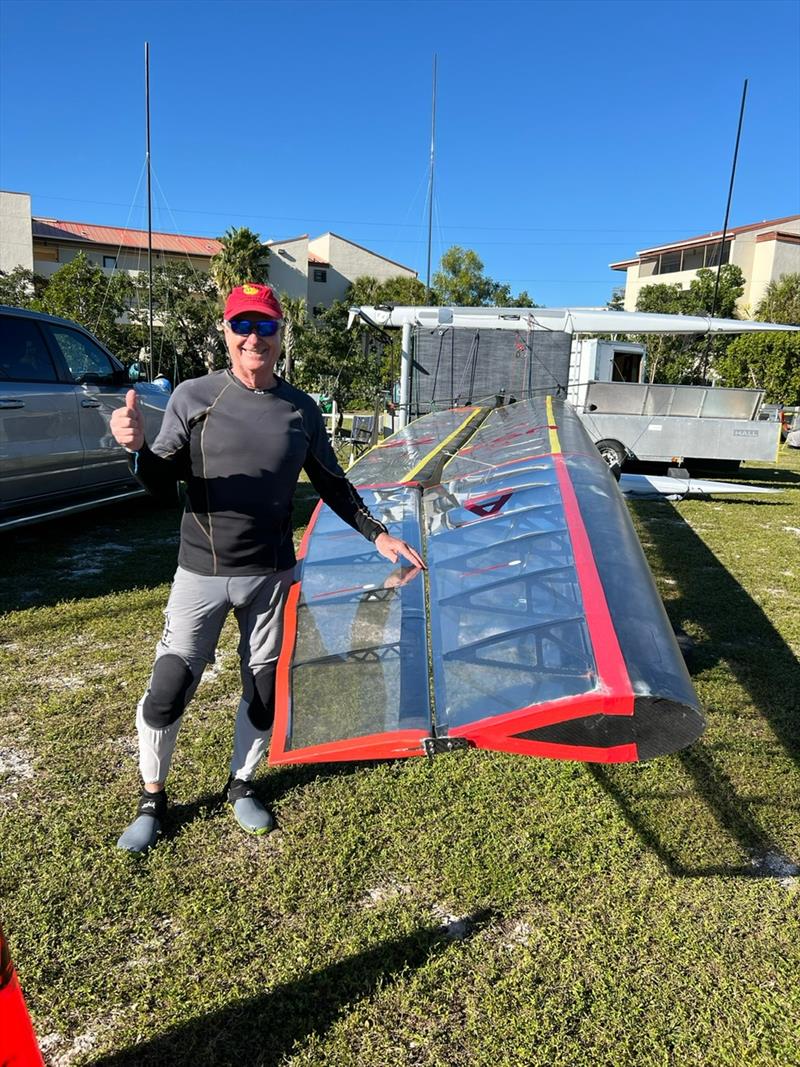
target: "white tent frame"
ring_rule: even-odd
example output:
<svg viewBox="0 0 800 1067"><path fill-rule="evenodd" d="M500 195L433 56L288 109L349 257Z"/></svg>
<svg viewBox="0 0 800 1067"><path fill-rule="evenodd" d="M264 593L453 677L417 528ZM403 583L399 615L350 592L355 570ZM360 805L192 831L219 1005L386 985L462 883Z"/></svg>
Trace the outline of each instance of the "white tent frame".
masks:
<svg viewBox="0 0 800 1067"><path fill-rule="evenodd" d="M616 334L735 334L776 331L799 331L799 326L699 316L614 311L606 308L507 308L485 307L423 307L386 305L354 307L349 310L348 329L359 317L383 329L402 328L400 393L399 404L399 428L406 426L410 402L411 338L414 325L434 329L472 328L537 331L557 331L576 335L601 333Z"/></svg>

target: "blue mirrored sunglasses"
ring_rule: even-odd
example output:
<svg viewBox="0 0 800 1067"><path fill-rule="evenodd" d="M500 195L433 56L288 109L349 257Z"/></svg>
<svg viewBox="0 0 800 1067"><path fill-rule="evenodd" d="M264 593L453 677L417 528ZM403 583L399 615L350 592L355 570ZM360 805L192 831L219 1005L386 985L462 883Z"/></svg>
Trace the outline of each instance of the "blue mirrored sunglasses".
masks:
<svg viewBox="0 0 800 1067"><path fill-rule="evenodd" d="M281 324L280 321L272 319L268 320L259 320L236 319L228 321L228 324L233 332L240 336L247 336L254 331L260 337L269 337L275 335L279 329Z"/></svg>

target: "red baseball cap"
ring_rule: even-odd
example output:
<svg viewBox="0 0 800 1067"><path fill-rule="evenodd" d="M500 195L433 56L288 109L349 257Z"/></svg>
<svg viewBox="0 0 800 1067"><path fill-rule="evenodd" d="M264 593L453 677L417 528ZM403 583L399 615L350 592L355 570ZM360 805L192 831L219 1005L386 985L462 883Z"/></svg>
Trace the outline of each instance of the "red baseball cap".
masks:
<svg viewBox="0 0 800 1067"><path fill-rule="evenodd" d="M236 287L231 291L226 301L224 311L224 319L228 321L234 317L246 312L260 312L272 318L283 319L283 312L279 301L273 290L269 286L253 283L245 283L244 285Z"/></svg>

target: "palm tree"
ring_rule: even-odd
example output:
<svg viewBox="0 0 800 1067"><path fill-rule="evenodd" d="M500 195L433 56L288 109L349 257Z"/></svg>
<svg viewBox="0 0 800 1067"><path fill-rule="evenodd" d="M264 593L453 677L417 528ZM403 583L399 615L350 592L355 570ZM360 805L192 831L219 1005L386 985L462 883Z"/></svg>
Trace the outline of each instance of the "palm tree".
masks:
<svg viewBox="0 0 800 1067"><path fill-rule="evenodd" d="M284 369L285 380L290 381L295 355L298 349L300 340L307 325L307 307L306 300L301 297L294 298L283 292L280 299L284 316L284 352L285 356Z"/></svg>
<svg viewBox="0 0 800 1067"><path fill-rule="evenodd" d="M211 273L224 301L234 287L250 282L265 284L268 279L268 266L269 250L261 241L258 235L246 227L235 228L231 226L219 240L223 248L211 259Z"/></svg>

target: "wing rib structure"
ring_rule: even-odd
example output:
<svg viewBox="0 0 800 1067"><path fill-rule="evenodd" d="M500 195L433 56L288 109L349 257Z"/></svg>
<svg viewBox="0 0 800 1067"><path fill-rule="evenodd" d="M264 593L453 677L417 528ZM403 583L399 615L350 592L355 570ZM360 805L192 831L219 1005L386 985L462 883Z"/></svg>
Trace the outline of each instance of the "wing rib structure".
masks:
<svg viewBox="0 0 800 1067"><path fill-rule="evenodd" d="M426 415L364 456L349 472L372 511L394 532L423 552L429 571L402 584L405 569L391 566L325 507L318 508L301 547L302 577L292 588L278 673L271 763L388 758L423 754L425 737L457 739L478 747L546 757L599 762L631 762L674 751L692 743L705 729L700 707L616 482L569 405L543 397L492 410L462 409Z"/></svg>

